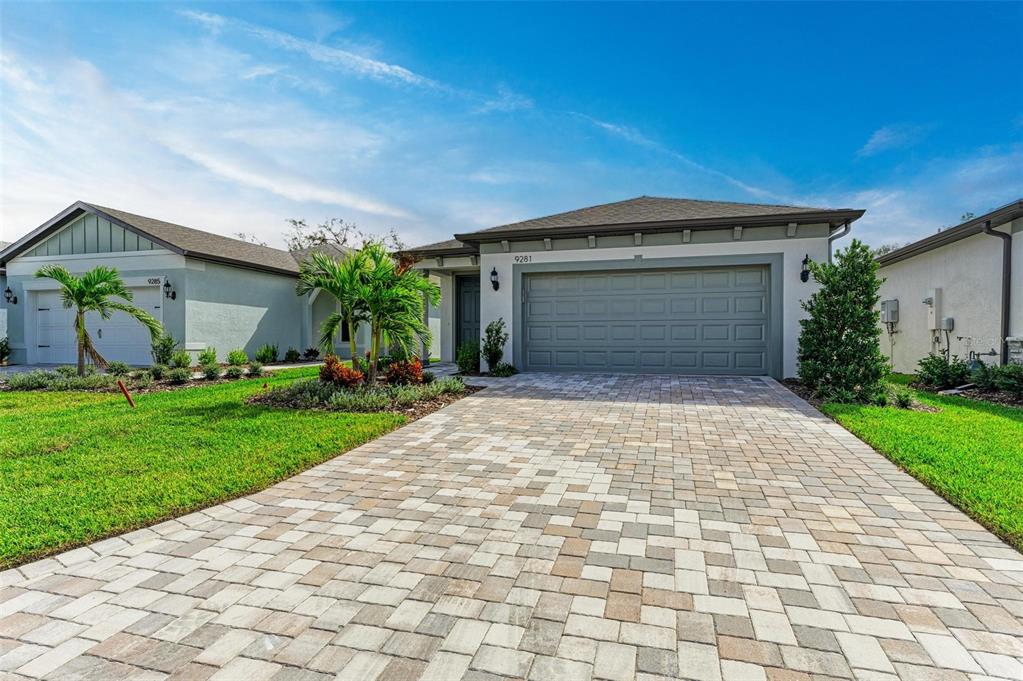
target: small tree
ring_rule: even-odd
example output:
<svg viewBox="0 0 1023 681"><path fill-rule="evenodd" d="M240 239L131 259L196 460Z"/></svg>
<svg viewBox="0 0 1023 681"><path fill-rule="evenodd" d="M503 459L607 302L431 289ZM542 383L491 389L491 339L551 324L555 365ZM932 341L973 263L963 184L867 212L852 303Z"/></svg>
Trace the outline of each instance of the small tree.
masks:
<svg viewBox="0 0 1023 681"><path fill-rule="evenodd" d="M823 399L844 402L873 402L885 392L883 382L888 370L886 360L880 349L879 313L876 309L882 280L877 277L878 265L867 246L855 239L847 249L837 252L833 263L810 263L810 271L820 288L801 304L810 317L801 321L798 356L799 362L798 374L801 381Z"/></svg>
<svg viewBox="0 0 1023 681"><path fill-rule="evenodd" d="M504 354L504 347L508 340L509 335L505 330L505 323L502 317L490 323L486 327L482 345L482 354L488 365L488 369L493 370L501 361Z"/></svg>
<svg viewBox="0 0 1023 681"><path fill-rule="evenodd" d="M97 312L102 319L109 319L115 311L124 312L146 327L154 342L164 333L161 324L153 317L143 310L130 304L133 298L131 291L126 287L116 269L103 266L99 266L80 276L74 275L61 265L45 265L35 272L35 278L51 278L59 284L63 308L75 311L74 326L77 345L77 372L79 376L85 376L86 357L101 367L105 367L107 362L96 349L85 325L87 312ZM123 303L114 299L119 298Z"/></svg>

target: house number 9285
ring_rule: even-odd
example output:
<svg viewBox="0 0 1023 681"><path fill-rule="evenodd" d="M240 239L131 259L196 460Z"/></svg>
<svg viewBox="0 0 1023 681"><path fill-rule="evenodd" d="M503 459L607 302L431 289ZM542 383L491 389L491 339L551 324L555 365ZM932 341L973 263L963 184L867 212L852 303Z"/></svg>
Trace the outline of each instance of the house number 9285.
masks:
<svg viewBox="0 0 1023 681"><path fill-rule="evenodd" d="M515 263L527 263L532 261L532 255L517 255L513 257Z"/></svg>
<svg viewBox="0 0 1023 681"><path fill-rule="evenodd" d="M157 285L161 283L163 279L159 278L149 278L148 280L148 284L153 285Z"/></svg>

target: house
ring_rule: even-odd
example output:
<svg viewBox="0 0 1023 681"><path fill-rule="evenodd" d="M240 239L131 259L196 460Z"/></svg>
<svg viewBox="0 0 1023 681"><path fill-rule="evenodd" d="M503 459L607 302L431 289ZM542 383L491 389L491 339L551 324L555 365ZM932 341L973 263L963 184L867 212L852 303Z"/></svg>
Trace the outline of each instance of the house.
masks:
<svg viewBox="0 0 1023 681"><path fill-rule="evenodd" d="M1 294L0 296L0 339L7 337L7 302ZM7 289L7 285L6 270L0 265L0 293ZM0 241L0 253L9 246L9 242Z"/></svg>
<svg viewBox="0 0 1023 681"><path fill-rule="evenodd" d="M802 302L815 288L804 274L805 259L827 260L833 240L845 234L864 211L661 198L644 196L457 235L453 239L409 250L421 260L416 264L439 284L443 293L439 311L431 320L439 334L439 357L453 361L458 345L478 339L488 323L502 317L510 335L504 359L524 371L589 371L790 376L795 375Z"/></svg>
<svg viewBox="0 0 1023 681"><path fill-rule="evenodd" d="M296 297L295 288L301 260L308 256L308 250L293 253L85 202L76 202L34 231L0 251L0 270L6 270L4 289L10 289L11 302L6 305L13 363L74 363L76 356L72 312L63 309L55 281L35 278L34 273L45 264L58 263L79 274L99 265L115 267L133 293L134 303L161 321L167 331L193 354L211 345L223 361L230 350L243 347L251 357L263 343L277 344L282 355L289 346L300 350L317 344L321 322L336 309L336 301L327 294ZM107 321L90 312L86 322L99 352L106 358L143 366L151 363L151 342L146 328L122 313L116 313ZM347 337L337 338L336 351L344 357L348 352Z"/></svg>
<svg viewBox="0 0 1023 681"><path fill-rule="evenodd" d="M1023 198L987 213L878 257L881 275L885 280L881 288L883 325L882 347L890 357L895 372L916 372L918 361L930 353L945 353L965 359L977 358L987 363L1023 362L1023 234Z"/></svg>

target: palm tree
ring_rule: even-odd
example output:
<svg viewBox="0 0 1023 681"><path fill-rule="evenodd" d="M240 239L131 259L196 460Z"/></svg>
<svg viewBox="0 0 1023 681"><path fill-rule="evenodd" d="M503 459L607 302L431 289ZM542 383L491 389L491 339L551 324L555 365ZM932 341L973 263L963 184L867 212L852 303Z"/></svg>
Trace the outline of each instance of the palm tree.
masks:
<svg viewBox="0 0 1023 681"><path fill-rule="evenodd" d="M428 299L433 306L440 302L440 288L407 264L398 264L382 243L370 242L361 249L367 260L367 271L362 280L359 296L362 300L370 322L371 340L368 376L370 384L375 379L379 354L382 347L397 348L407 355L412 353L412 344L416 340L429 345L431 333L424 319L424 302Z"/></svg>
<svg viewBox="0 0 1023 681"><path fill-rule="evenodd" d="M302 263L296 290L297 295L304 295L315 290L325 291L337 300L339 312L331 314L322 324L319 343L325 352L332 352L335 337L342 324L347 325L353 368L358 369L359 363L356 336L359 325L370 320L360 295L362 282L368 272L366 255L361 251L352 251L339 260L321 252L313 252L310 259Z"/></svg>
<svg viewBox="0 0 1023 681"><path fill-rule="evenodd" d="M35 273L35 278L51 278L60 284L63 308L76 310L74 326L77 340L77 368L79 376L84 376L86 356L95 364L105 368L107 362L94 347L92 340L85 327L85 314L91 311L97 312L104 320L109 319L114 311L121 311L135 318L148 329L154 341L163 333L161 323L143 310L130 304L133 298L116 269L103 266L99 266L80 276L73 275L61 265L45 265ZM119 298L127 302L119 302L111 298Z"/></svg>

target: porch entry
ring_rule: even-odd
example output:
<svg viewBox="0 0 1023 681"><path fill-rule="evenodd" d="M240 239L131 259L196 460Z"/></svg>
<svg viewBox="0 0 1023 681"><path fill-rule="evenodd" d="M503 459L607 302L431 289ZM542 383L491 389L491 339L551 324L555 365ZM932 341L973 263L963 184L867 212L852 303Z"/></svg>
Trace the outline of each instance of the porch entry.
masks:
<svg viewBox="0 0 1023 681"><path fill-rule="evenodd" d="M460 275L456 277L456 339L456 350L467 342L480 341L480 279L478 274Z"/></svg>

